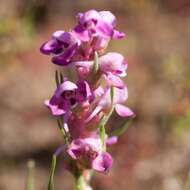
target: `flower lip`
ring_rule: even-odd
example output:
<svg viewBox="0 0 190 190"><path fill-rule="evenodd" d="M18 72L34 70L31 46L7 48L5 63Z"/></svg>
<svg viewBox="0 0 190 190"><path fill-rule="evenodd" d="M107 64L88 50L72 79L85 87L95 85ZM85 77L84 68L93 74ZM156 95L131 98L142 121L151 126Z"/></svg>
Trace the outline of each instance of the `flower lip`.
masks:
<svg viewBox="0 0 190 190"><path fill-rule="evenodd" d="M67 32L59 30L57 31L55 31L52 35L52 37L59 41L59 42L63 43L63 44L65 47L66 49L69 45L70 46L74 44L79 42L78 41L74 35L70 32Z"/></svg>
<svg viewBox="0 0 190 190"><path fill-rule="evenodd" d="M79 23L82 24L82 25L87 27L93 25L91 24L96 24L97 22L100 18L100 14L95 10L90 10L84 13L85 14L80 14L79 18L78 16L79 20Z"/></svg>
<svg viewBox="0 0 190 190"><path fill-rule="evenodd" d="M40 49L41 53L48 55L52 53L56 53L58 49L62 48L61 47L59 43L56 41L58 40L52 39L48 41L47 41L41 45Z"/></svg>
<svg viewBox="0 0 190 190"><path fill-rule="evenodd" d="M99 13L101 17L104 21L105 22L108 24L112 25L114 28L116 25L116 17L109 11L100 11Z"/></svg>
<svg viewBox="0 0 190 190"><path fill-rule="evenodd" d="M78 46L78 44L76 43L74 44L68 48L66 49L65 50L62 54L58 55L53 57L52 60L53 63L58 65L65 66L71 63L72 58L76 53Z"/></svg>
<svg viewBox="0 0 190 190"><path fill-rule="evenodd" d="M81 139L83 138L81 138L73 140L72 142L69 146L67 152L73 159L78 160L83 162L80 163L85 163L85 166L87 166L99 172L103 172L104 173L108 172L112 165L113 160L110 154L102 151L102 146L100 138L90 137L88 138Z"/></svg>
<svg viewBox="0 0 190 190"><path fill-rule="evenodd" d="M59 85L55 93L56 97L59 97L63 95L63 94L63 93L67 92L68 93L64 94L64 96L67 96L72 94L73 92L74 91L78 88L76 84L70 81L65 81L65 82Z"/></svg>
<svg viewBox="0 0 190 190"><path fill-rule="evenodd" d="M110 52L104 55L99 58L100 68L102 71L107 72L113 72L111 73L121 76L119 75L124 74L126 69L127 69L127 64L128 66L127 62L121 54L113 52Z"/></svg>
<svg viewBox="0 0 190 190"><path fill-rule="evenodd" d="M107 173L111 167L113 163L113 162L112 158L110 154L106 152L104 152L100 154L93 160L92 164L92 168L97 171L105 173Z"/></svg>
<svg viewBox="0 0 190 190"><path fill-rule="evenodd" d="M62 115L69 111L76 106L78 105L76 104L83 105L84 105L84 103L88 104L91 101L92 97L92 93L90 88L87 82L82 80L77 82L76 84L70 81L66 80L63 83L58 86L54 93L54 94L50 100L45 102L45 104L51 111L53 115Z"/></svg>

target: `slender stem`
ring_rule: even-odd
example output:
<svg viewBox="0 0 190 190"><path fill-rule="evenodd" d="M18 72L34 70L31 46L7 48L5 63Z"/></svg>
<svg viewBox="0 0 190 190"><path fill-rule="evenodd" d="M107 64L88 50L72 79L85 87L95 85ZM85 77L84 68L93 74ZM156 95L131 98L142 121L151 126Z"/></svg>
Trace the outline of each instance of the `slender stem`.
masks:
<svg viewBox="0 0 190 190"><path fill-rule="evenodd" d="M54 190L54 175L56 164L56 155L53 155L52 160L50 172L50 174L48 186L48 190Z"/></svg>
<svg viewBox="0 0 190 190"><path fill-rule="evenodd" d="M34 174L35 162L33 160L29 160L27 164L28 168L28 172L26 186L26 190L34 190Z"/></svg>
<svg viewBox="0 0 190 190"><path fill-rule="evenodd" d="M84 190L85 183L83 175L78 175L80 176L77 176L75 180L76 180L75 183L75 190Z"/></svg>
<svg viewBox="0 0 190 190"><path fill-rule="evenodd" d="M84 170L83 172L79 172L79 170L75 176L75 186L74 190L83 190L92 189L89 184L93 173L92 170Z"/></svg>

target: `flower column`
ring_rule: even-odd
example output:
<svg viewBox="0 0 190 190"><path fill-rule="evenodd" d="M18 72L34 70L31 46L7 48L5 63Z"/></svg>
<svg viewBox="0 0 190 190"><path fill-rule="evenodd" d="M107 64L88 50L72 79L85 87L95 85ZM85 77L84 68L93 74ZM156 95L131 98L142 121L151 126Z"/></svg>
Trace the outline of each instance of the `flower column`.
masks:
<svg viewBox="0 0 190 190"><path fill-rule="evenodd" d="M42 53L51 56L52 63L60 66L60 72L56 71L55 76L57 87L53 95L50 99L45 101L45 104L49 109L51 113L57 120L60 131L63 136L64 140L63 144L56 151L53 157L49 185L49 190L54 189L53 180L56 163L56 157L60 154L64 154L65 162L65 167L72 173L76 180L75 190L88 190L92 189L89 183L91 176L93 170L103 173L107 173L111 168L113 161L112 157L107 151L107 146L111 145L117 142L117 135L122 133L125 128L118 128L110 134L106 134L106 124L114 110L120 117L133 117L134 115L130 109L124 105L128 97L127 87L121 78L126 76L127 62L121 54L113 52L105 54L105 50L108 44L111 39L119 39L124 38L125 34L115 29L116 25L116 18L110 11L102 11L90 10L86 12L77 14L77 23L75 27L68 32L60 30L53 33L51 39L43 44L40 49ZM75 80L71 80L68 76L63 76L62 69L66 71L67 69L72 70Z"/></svg>

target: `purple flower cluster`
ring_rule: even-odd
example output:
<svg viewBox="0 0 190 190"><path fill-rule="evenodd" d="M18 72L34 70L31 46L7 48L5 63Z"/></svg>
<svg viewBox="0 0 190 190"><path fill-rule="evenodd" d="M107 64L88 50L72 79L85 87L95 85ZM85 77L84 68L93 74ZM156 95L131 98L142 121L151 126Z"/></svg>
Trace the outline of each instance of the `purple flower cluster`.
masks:
<svg viewBox="0 0 190 190"><path fill-rule="evenodd" d="M64 130L66 138L66 147L65 152L69 158L79 168L83 170L88 169L93 169L100 172L106 173L112 167L112 156L106 151L106 147L117 142L117 136L108 137L106 133L101 132L102 126L104 127L112 112L115 110L118 115L122 117L132 117L134 114L130 109L124 105L128 97L127 87L121 78L126 76L126 71L128 64L125 58L120 54L115 52L105 53L105 50L111 39L122 39L126 34L115 29L116 25L116 18L110 11L102 11L90 10L86 12L77 14L77 24L68 32L60 30L53 33L51 39L46 42L41 46L40 50L43 54L50 55L52 63L59 65L61 69L72 69L76 79L74 82L65 77L58 81L57 88L50 100L46 100L45 104L50 110L52 115L56 117L60 122L60 127Z"/></svg>

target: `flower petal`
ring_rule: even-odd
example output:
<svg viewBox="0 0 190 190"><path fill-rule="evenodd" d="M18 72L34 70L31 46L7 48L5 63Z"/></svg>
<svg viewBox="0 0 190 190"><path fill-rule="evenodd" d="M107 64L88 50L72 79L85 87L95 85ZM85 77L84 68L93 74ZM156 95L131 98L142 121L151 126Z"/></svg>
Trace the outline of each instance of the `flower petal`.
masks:
<svg viewBox="0 0 190 190"><path fill-rule="evenodd" d="M75 139L77 140L73 140L68 149L67 152L73 159L77 159L83 155L85 150L85 146L83 140L81 139Z"/></svg>
<svg viewBox="0 0 190 190"><path fill-rule="evenodd" d="M81 14L78 16L79 20L80 23L85 26L89 26L87 25L92 23L90 22L94 22L96 23L100 18L99 12L98 12L95 10L90 10L88 11L83 14Z"/></svg>
<svg viewBox="0 0 190 190"><path fill-rule="evenodd" d="M97 171L100 172L107 173L111 167L113 162L112 158L110 154L106 152L104 152L100 154L93 160L92 164L92 168Z"/></svg>
<svg viewBox="0 0 190 190"><path fill-rule="evenodd" d="M100 11L99 13L101 17L102 20L108 24L112 25L114 28L116 25L116 17L109 11Z"/></svg>
<svg viewBox="0 0 190 190"><path fill-rule="evenodd" d="M126 71L128 64L126 60L124 59L123 55L120 54L115 52L111 52L109 53L108 53L104 55L99 58L99 63L101 71L105 73L110 72L115 75L122 77L122 76L126 76Z"/></svg>
<svg viewBox="0 0 190 190"><path fill-rule="evenodd" d="M117 136L113 136L106 139L106 145L109 146L114 144L117 143L118 139L118 137Z"/></svg>
<svg viewBox="0 0 190 190"><path fill-rule="evenodd" d="M89 86L87 82L85 81L78 81L77 84L78 88L77 93L77 99L80 101L84 101L88 99L86 98L90 98L88 97L92 96L92 94Z"/></svg>
<svg viewBox="0 0 190 190"><path fill-rule="evenodd" d="M108 85L113 86L119 88L124 88L125 84L124 83L121 79L121 78L117 76L112 74L113 73L108 73L110 74L104 75L104 76L108 84Z"/></svg>
<svg viewBox="0 0 190 190"><path fill-rule="evenodd" d="M115 39L120 39L125 37L125 33L115 30L114 30L112 38Z"/></svg>
<svg viewBox="0 0 190 190"><path fill-rule="evenodd" d="M103 37L108 38L112 37L113 35L113 31L114 31L112 26L108 24L102 20L99 20L97 26L96 24L96 29L95 29L97 34Z"/></svg>
<svg viewBox="0 0 190 190"><path fill-rule="evenodd" d="M134 116L134 115L133 111L129 108L125 106L120 104L116 104L115 107L115 109L119 116L124 117L129 117Z"/></svg>
<svg viewBox="0 0 190 190"><path fill-rule="evenodd" d="M72 32L76 37L77 38L82 41L87 42L91 39L90 38L89 34L87 30L85 30L85 28L80 25L77 25L72 31Z"/></svg>
<svg viewBox="0 0 190 190"><path fill-rule="evenodd" d="M66 81L64 82L58 86L57 90L55 92L55 96L58 98L61 96L64 91L74 91L78 88L76 84L70 81Z"/></svg>
<svg viewBox="0 0 190 190"><path fill-rule="evenodd" d="M55 56L52 58L52 62L55 64L63 66L65 66L71 63L71 59L74 55L78 46L77 43L75 44L69 48L66 49L61 55Z"/></svg>
<svg viewBox="0 0 190 190"><path fill-rule="evenodd" d="M40 48L41 53L48 55L52 53L54 53L61 47L59 43L58 43L56 39L52 39L42 44L42 46Z"/></svg>
<svg viewBox="0 0 190 190"><path fill-rule="evenodd" d="M65 110L64 110L60 108L56 105L51 104L49 100L45 100L45 102L44 102L47 107L49 108L52 113L52 115L58 116L61 115L65 114Z"/></svg>

